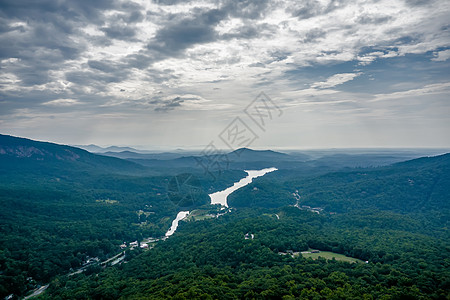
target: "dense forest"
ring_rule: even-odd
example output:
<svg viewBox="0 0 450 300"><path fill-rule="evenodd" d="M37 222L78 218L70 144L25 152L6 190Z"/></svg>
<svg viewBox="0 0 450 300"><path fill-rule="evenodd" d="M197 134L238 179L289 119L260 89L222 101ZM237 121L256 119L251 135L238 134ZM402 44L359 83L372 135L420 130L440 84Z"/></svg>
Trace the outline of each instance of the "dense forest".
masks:
<svg viewBox="0 0 450 300"><path fill-rule="evenodd" d="M139 241L145 238L164 236L179 208L168 196L168 184L173 177L175 170L171 169L155 175L155 171L128 161L93 154L77 148L4 136L0 136L0 204L2 208L0 214L0 298L11 294L22 295L37 284L47 283L57 274L66 274L83 266L91 256L104 260L120 252L119 246L124 242ZM214 179L198 169L191 169L201 184L199 192L203 198L208 197L206 191L221 189L243 176L244 172L231 170L221 173L220 180Z"/></svg>
<svg viewBox="0 0 450 300"><path fill-rule="evenodd" d="M305 156L292 157L268 151L250 152L234 160L234 166L212 175L201 168L188 166L185 162L191 158L158 161L151 167L152 161L147 160L145 166L132 161L92 154L77 148L4 136L0 138L0 297L21 298L40 286L49 284L48 289L37 297L44 299L380 299L450 299L450 238L448 230L450 211L450 154L373 167L371 161L360 167L353 167L361 158L346 158L347 164L341 160L342 156L305 161ZM269 167L273 164L279 168L231 194L227 201L231 210L221 211L219 207L206 204L209 193L224 189L245 176L244 166ZM192 216L181 222L175 234L169 238L152 242L148 248L129 248L130 242L162 238L179 210L195 211ZM97 263L120 255L124 251L123 260L113 266ZM180 188L179 182L188 178L196 193ZM300 252L318 251L318 259L308 258ZM338 253L352 259L343 262ZM186 192L197 199L184 198ZM127 248L119 248L126 241Z"/></svg>
<svg viewBox="0 0 450 300"><path fill-rule="evenodd" d="M72 277L59 277L54 280L43 299L83 299L87 298L114 299L121 297L129 299L157 299L161 298L186 299L294 299L416 299L423 298L446 299L450 288L448 244L442 240L414 232L414 224L405 224L401 230L389 225L372 228L373 220L365 217L343 216L339 219L320 215L290 207L278 209L241 209L216 219L184 223L173 237L156 245L153 249L133 258L126 264L93 275L82 274ZM304 251L310 248L332 251L361 259L369 263L351 263L321 259L305 259L300 256L278 255L283 251ZM253 234L254 239L245 239L246 232ZM354 220L357 226L349 226ZM394 217L385 214L386 219Z"/></svg>

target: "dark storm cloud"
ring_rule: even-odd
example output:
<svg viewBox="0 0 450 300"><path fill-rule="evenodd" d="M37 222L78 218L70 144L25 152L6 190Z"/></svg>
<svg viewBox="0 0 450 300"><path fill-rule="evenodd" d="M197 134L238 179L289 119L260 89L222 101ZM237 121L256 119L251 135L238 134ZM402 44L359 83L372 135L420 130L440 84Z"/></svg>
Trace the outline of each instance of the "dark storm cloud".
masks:
<svg viewBox="0 0 450 300"><path fill-rule="evenodd" d="M369 15L364 15L359 17L356 21L360 24L380 24L385 23L392 19L392 17L390 16L377 15L373 15L367 14Z"/></svg>
<svg viewBox="0 0 450 300"><path fill-rule="evenodd" d="M239 18L243 20L252 20L262 18L265 12L268 8L268 1L227 1L217 8L208 10L195 8L191 11L189 18L184 14L170 15L169 19L150 41L147 47L150 56L156 61L168 57L176 57L182 55L186 49L198 44L210 43L215 41L236 38L241 38L248 39L269 34L275 31L275 27L268 24L257 24L259 25L248 24L230 33L219 35L215 30L216 25L230 17ZM172 5L178 3L175 1L165 1L165 5Z"/></svg>
<svg viewBox="0 0 450 300"><path fill-rule="evenodd" d="M101 27L103 28L99 29L105 33L107 37L114 39L124 40L128 40L132 41L137 39L134 38L136 34L136 28L126 25L115 24L108 27Z"/></svg>
<svg viewBox="0 0 450 300"><path fill-rule="evenodd" d="M39 56L39 60L41 60L43 55L47 54L53 56L52 60L60 61L66 59L75 59L82 50L82 45L78 44L67 36L66 32L63 32L52 24L48 24L36 23L30 28L11 31L0 35L0 58L8 58L12 57L22 59L27 61L34 60L37 54Z"/></svg>
<svg viewBox="0 0 450 300"><path fill-rule="evenodd" d="M122 3L106 0L92 1L84 0L74 1L64 0L60 1L48 0L37 1L25 0L5 0L0 3L0 59L18 58L14 64L8 66L8 71L18 77L22 86L42 85L53 81L54 71L64 70L68 61L75 61L84 55L90 44L104 47L112 45L112 40L122 40L130 42L138 42L136 23L144 21L146 13L142 6L132 2ZM231 17L252 20L263 17L268 7L268 1L219 1L216 9L194 8L188 13L154 15L155 21L162 26L149 41L146 48L124 57L117 62L97 60L90 60L88 64L89 70L67 71L64 77L72 83L97 86L101 83L118 82L127 78L129 69L146 69L154 63L170 57L181 57L185 50L195 45L230 39L249 39L271 34L277 29L265 24L254 25L248 22L240 28L221 36L214 30L218 23ZM103 35L92 35L80 29L93 26L105 34ZM155 82L162 82L168 76L151 74ZM166 5L176 4L178 1L161 1ZM108 15L104 12L112 9L117 12ZM97 73L91 70L102 71Z"/></svg>
<svg viewBox="0 0 450 300"><path fill-rule="evenodd" d="M105 84L110 83L115 83L120 82L124 80L129 76L129 72L125 70L113 73L108 73L102 72L102 73L90 71L77 71L67 72L65 75L67 80L71 82L82 86L86 86L95 87L99 89Z"/></svg>
<svg viewBox="0 0 450 300"><path fill-rule="evenodd" d="M144 17L145 17L142 11L144 11L144 7L136 3L132 2L129 2L121 4L121 10L124 12L116 16L118 18L127 23L132 24L130 23L135 23L143 21Z"/></svg>
<svg viewBox="0 0 450 300"><path fill-rule="evenodd" d="M226 17L226 12L218 9L212 9L198 14L193 17L185 17L175 18L158 31L155 36L148 45L148 49L151 51L155 51L168 56L178 56L186 49L194 45L214 41L217 37L214 27L222 20Z"/></svg>
<svg viewBox="0 0 450 300"><path fill-rule="evenodd" d="M148 51L141 51L141 52L134 54L127 55L122 61L127 67L128 68L144 69L148 67L152 62L158 60L158 58L162 59L162 55L152 56L148 53L145 53Z"/></svg>
<svg viewBox="0 0 450 300"><path fill-rule="evenodd" d="M162 70L162 73L161 71L151 70L153 69L146 71L147 75L147 79L151 82L158 83L156 84L161 84L170 80L173 80L178 78L179 77L175 75L173 70L167 69Z"/></svg>
<svg viewBox="0 0 450 300"><path fill-rule="evenodd" d="M95 69L103 72L110 73L121 71L122 67L120 64L110 60L105 60L101 61L97 60L90 60L89 59L88 64L91 69Z"/></svg>
<svg viewBox="0 0 450 300"><path fill-rule="evenodd" d="M23 24L16 26L1 27L3 32L0 36L0 58L17 58L17 62L9 68L21 81L21 85L30 86L37 84L44 84L53 80L49 75L50 71L60 69L66 60L78 59L85 49L85 45L68 37L88 24L95 23L99 24L103 23L102 10L114 7L114 2L108 1L96 1L92 3L88 1L35 1L5 0L0 3L0 24L10 23Z"/></svg>
<svg viewBox="0 0 450 300"><path fill-rule="evenodd" d="M72 1L68 0L64 1L42 0L41 1L25 0L2 0L0 4L0 16L13 19L48 23L65 24L65 22L58 22L58 20L70 20L74 22L85 22L98 24L102 24L104 20L103 19L102 12L107 9L115 8L117 5L115 1L103 0L89 1L91 0L82 0Z"/></svg>
<svg viewBox="0 0 450 300"><path fill-rule="evenodd" d="M16 89L51 83L57 80L67 80L73 83L69 90L76 93L79 97L83 97L87 86L93 91L102 91L106 89L105 85L109 83L117 83L127 78L130 73L128 69L133 67L133 61L115 62L107 60L90 60L84 70L68 71L68 63L73 63L85 55L89 43L94 45L107 46L111 45L113 39L135 41L136 31L134 24L144 19L143 8L138 4L130 2L120 4L116 1L104 0L95 1L81 0L74 1L64 0L59 1L47 0L38 1L14 0L5 0L0 2L0 59L7 61L1 64L2 71L14 74L20 81L15 83ZM2 93L0 97L23 99L10 104L19 107L32 107L57 98L50 90L43 92L46 96L28 98L27 94L20 94ZM92 25L105 33L101 35L91 35L81 30ZM106 16L105 11L116 9L117 13ZM68 98L64 91L59 90L59 98ZM142 66L142 62L134 62L135 66ZM59 71L66 72L61 79ZM23 98L33 101L33 105Z"/></svg>
<svg viewBox="0 0 450 300"><path fill-rule="evenodd" d="M434 1L432 0L405 0L405 3L409 6L415 7L413 6L419 6L432 5Z"/></svg>
<svg viewBox="0 0 450 300"><path fill-rule="evenodd" d="M162 103L162 105L155 108L154 110L157 111L162 112L166 112L174 109L181 106L181 105L185 100L180 97L176 97L176 98L169 100L171 101L166 101Z"/></svg>
<svg viewBox="0 0 450 300"><path fill-rule="evenodd" d="M16 62L9 66L8 70L13 72L21 81L23 85L28 86L36 84L42 84L50 82L49 71L61 68L65 61L78 58L84 49L84 45L76 42L69 38L65 32L62 32L52 24L45 25L37 22L33 27L25 30L17 30L6 33L0 35L0 59L16 58Z"/></svg>
<svg viewBox="0 0 450 300"><path fill-rule="evenodd" d="M240 27L232 31L232 32L221 35L221 39L249 39L263 37L272 35L276 33L278 27L270 24L265 23L263 24L248 24Z"/></svg>
<svg viewBox="0 0 450 300"><path fill-rule="evenodd" d="M238 18L245 19L249 19L253 20L263 18L267 9L269 8L269 0L252 1L254 0L235 1L231 0L226 4L224 6L224 10L228 12L232 16Z"/></svg>
<svg viewBox="0 0 450 300"><path fill-rule="evenodd" d="M315 42L321 38L323 38L325 37L327 33L323 30L318 28L316 28L309 31L305 34L303 39L302 42L307 43L311 43Z"/></svg>
<svg viewBox="0 0 450 300"><path fill-rule="evenodd" d="M342 7L346 4L345 1L339 0L333 0L326 5L322 5L319 1L315 0L305 0L307 1L302 1L288 7L287 12L300 19L308 19L312 17L329 13L337 9Z"/></svg>
<svg viewBox="0 0 450 300"><path fill-rule="evenodd" d="M290 53L289 52L281 51L277 50L279 51L274 51L270 53L269 52L270 59L264 63L269 64L275 62L277 62L285 60L289 57Z"/></svg>
<svg viewBox="0 0 450 300"><path fill-rule="evenodd" d="M125 3L120 6L121 12L108 17L108 23L111 25L102 27L99 29L104 32L108 38L132 41L136 41L135 37L137 33L137 30L134 24L140 22L144 20L143 7L135 3Z"/></svg>
<svg viewBox="0 0 450 300"><path fill-rule="evenodd" d="M164 5L168 6L182 4L180 3L185 3L185 4L193 2L193 0L153 0L154 3L160 5Z"/></svg>

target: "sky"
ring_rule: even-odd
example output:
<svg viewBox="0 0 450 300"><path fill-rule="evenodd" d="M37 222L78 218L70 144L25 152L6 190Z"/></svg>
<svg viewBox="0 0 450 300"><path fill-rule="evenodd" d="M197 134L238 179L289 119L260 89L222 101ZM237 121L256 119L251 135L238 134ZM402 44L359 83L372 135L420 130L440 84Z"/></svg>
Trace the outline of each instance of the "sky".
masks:
<svg viewBox="0 0 450 300"><path fill-rule="evenodd" d="M444 0L359 0L247 1L225 0L210 1L162 0L156 1L76 0L1 0L0 5L0 133L66 144L128 145L143 149L233 149L243 146L260 149L349 148L383 147L450 147L450 1Z"/></svg>

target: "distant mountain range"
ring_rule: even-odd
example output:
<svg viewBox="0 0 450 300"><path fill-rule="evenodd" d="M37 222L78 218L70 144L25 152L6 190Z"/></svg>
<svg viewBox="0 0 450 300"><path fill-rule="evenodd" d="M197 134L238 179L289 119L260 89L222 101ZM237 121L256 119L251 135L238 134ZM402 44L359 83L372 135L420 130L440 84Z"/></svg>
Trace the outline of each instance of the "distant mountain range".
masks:
<svg viewBox="0 0 450 300"><path fill-rule="evenodd" d="M137 153L144 153L149 151L143 151L135 149L136 148L126 147L113 146L105 147L101 147L94 144L89 144L91 145L71 145L74 147L80 148L93 153L98 153L117 152L121 152L125 151Z"/></svg>
<svg viewBox="0 0 450 300"><path fill-rule="evenodd" d="M118 153L125 152L121 156L124 158L130 158L135 154L144 154L159 155L168 153L173 156L180 157L183 155L189 155L198 153L198 151L186 150L178 148L170 151L171 152L163 152L155 150L141 150L134 148L130 147L116 146L103 147L93 144L88 145L71 145L71 146L83 149L93 153L107 154L109 156L115 156L114 153ZM129 157L127 156L127 152L132 155Z"/></svg>
<svg viewBox="0 0 450 300"><path fill-rule="evenodd" d="M324 150L318 154L317 150L285 153L269 150L255 150L247 148L242 148L229 152L223 152L219 155L215 154L207 156L202 156L196 153L178 149L173 152L152 153L138 150L130 147L122 147L114 146L103 148L95 145L79 146L89 150L84 150L73 146L61 145L5 135L0 135L0 161L4 167L8 165L12 168L30 168L44 164L57 165L61 169L63 165L70 166L69 170L95 170L99 172L131 173L136 172L145 172L151 170L190 168L199 169L204 168L221 169L259 169L267 167L302 170L308 172L307 170L321 168L325 170L339 169L351 167L367 167L388 165L423 156L421 152L400 150L396 152L392 150L372 150L368 152L355 152L348 154L343 153L342 150Z"/></svg>
<svg viewBox="0 0 450 300"><path fill-rule="evenodd" d="M100 154L107 156L115 157L123 159L147 159L154 160L152 159L163 160L168 160L180 158L186 155L192 154L190 152L184 153L174 153L170 152L154 153L145 153L129 151L119 151L121 152L107 151L109 152L99 153Z"/></svg>
<svg viewBox="0 0 450 300"><path fill-rule="evenodd" d="M94 154L82 149L70 146L38 141L6 135L0 135L0 171L11 170L28 170L43 171L49 169L60 172L83 171L94 170L100 172L128 173L146 170L143 166L129 161L117 158Z"/></svg>
<svg viewBox="0 0 450 300"><path fill-rule="evenodd" d="M202 161L214 162L218 157L214 155L208 156L191 155L185 156L179 153L138 153L136 149L125 147L115 147L103 148L93 145L86 146L87 148L96 151L110 149L107 153L92 153L86 150L70 146L38 141L6 135L0 135L0 156L1 168L32 169L55 168L60 171L65 170L69 171L80 170L94 170L102 172L124 173L137 172L142 172L150 168L202 168ZM221 157L222 167L239 169L248 168L260 168L272 166L277 163L282 163L288 161L298 161L299 157L306 158L302 156L292 156L282 153L269 150L254 150L246 148L242 148L225 154ZM128 149L123 151L115 152L123 149Z"/></svg>
<svg viewBox="0 0 450 300"><path fill-rule="evenodd" d="M250 161L273 160L278 161L281 160L290 160L294 158L287 154L273 151L271 150L254 150L247 148L241 148L236 150L229 153L228 155L230 160L237 161Z"/></svg>

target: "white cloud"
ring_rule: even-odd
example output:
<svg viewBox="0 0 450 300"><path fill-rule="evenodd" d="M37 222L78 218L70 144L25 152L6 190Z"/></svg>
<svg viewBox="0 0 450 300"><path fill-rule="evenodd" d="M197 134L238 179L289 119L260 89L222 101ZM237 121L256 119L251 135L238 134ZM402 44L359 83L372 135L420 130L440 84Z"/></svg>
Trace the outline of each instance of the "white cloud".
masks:
<svg viewBox="0 0 450 300"><path fill-rule="evenodd" d="M57 100L53 100L46 102L42 103L42 105L55 106L71 106L79 104L81 104L82 103L75 99L55 99Z"/></svg>
<svg viewBox="0 0 450 300"><path fill-rule="evenodd" d="M430 60L437 61L445 61L450 58L450 49L446 50L437 52L434 53L435 57Z"/></svg>
<svg viewBox="0 0 450 300"><path fill-rule="evenodd" d="M373 95L376 97L372 101L379 101L404 98L413 97L429 96L439 94L450 94L450 82L445 82L447 83L442 83L430 84L418 89L414 89L386 94L379 94ZM426 98L423 99L426 101Z"/></svg>
<svg viewBox="0 0 450 300"><path fill-rule="evenodd" d="M319 88L324 89L334 87L336 86L352 80L356 77L360 75L361 75L360 71L359 73L344 73L336 74L330 77L325 81L321 82L316 82L311 85L312 88Z"/></svg>

